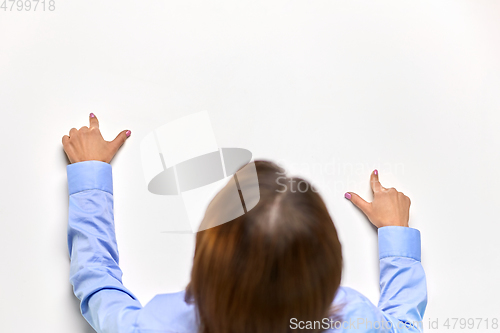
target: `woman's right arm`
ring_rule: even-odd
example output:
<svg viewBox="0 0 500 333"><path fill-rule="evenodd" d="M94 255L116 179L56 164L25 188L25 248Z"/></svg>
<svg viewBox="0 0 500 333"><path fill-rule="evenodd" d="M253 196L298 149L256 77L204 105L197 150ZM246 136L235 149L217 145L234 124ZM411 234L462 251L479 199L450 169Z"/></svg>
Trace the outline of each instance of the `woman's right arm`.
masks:
<svg viewBox="0 0 500 333"><path fill-rule="evenodd" d="M381 292L378 307L392 324L396 332L423 332L423 318L427 302L427 290L425 273L420 260L420 232L416 229L398 226L386 226L378 229L378 237L380 265L380 286Z"/></svg>
<svg viewBox="0 0 500 333"><path fill-rule="evenodd" d="M410 199L400 192L393 188L387 189L380 184L377 169L371 174L371 187L375 198L370 204L354 193L348 191L345 196L355 204L369 219L378 229L378 237L380 268L380 283L381 293L378 307L386 319L390 321L395 332L423 332L423 317L427 302L427 290L425 273L421 264L421 242L419 230L408 227Z"/></svg>

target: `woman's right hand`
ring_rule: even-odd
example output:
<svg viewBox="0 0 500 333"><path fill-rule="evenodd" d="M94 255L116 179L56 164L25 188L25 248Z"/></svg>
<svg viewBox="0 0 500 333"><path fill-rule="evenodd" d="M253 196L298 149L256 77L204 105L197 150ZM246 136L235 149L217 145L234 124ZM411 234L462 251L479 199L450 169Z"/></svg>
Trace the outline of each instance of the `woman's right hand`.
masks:
<svg viewBox="0 0 500 333"><path fill-rule="evenodd" d="M401 192L399 192L394 188L384 188L380 183L378 177L378 171L374 170L371 175L370 181L373 194L373 201L370 203L361 198L360 196L352 192L347 192L344 196L348 199L366 215L373 225L374 225L378 228L386 226L401 226L408 227L409 213L411 202L409 198Z"/></svg>

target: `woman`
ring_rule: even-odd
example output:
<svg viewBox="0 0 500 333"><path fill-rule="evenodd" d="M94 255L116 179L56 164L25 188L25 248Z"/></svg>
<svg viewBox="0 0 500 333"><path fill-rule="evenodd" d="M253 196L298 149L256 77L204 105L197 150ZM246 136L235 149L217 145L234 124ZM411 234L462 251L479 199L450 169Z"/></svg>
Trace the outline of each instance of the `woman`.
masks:
<svg viewBox="0 0 500 333"><path fill-rule="evenodd" d="M121 282L122 273L118 265L118 251L114 231L112 175L110 162L120 147L130 135L130 131L123 131L111 142L104 141L100 133L98 119L90 113L90 126L72 130L61 140L71 164L67 166L69 201L68 245L71 258L70 278L75 294L81 301L81 313L97 332L251 333L369 331L392 332L420 332L427 299L425 275L420 260L420 232L408 226L410 200L403 193L382 187L376 169L371 176L371 186L375 197L370 204L351 191L345 194L369 219L378 228L379 244L381 297L378 306L373 305L367 298L350 288L340 286L342 267L341 246L332 220L322 199L304 179L286 177L282 169L270 162L255 161L260 191L260 201L252 210L227 223L216 225L218 215L233 208L226 204L227 188L222 189L208 207L202 222L204 230L197 233L195 253L190 283L184 292L157 295L144 307ZM308 186L300 191L292 185L300 182ZM238 181L244 186L248 179L239 177Z"/></svg>

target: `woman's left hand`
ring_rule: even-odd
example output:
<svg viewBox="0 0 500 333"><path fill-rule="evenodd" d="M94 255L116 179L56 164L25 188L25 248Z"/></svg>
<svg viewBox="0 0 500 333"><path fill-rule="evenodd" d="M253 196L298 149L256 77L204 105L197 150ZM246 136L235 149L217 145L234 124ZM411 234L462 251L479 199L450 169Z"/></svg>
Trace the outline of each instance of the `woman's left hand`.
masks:
<svg viewBox="0 0 500 333"><path fill-rule="evenodd" d="M132 133L128 130L124 130L118 134L116 138L112 141L105 141L100 133L98 120L92 112L89 117L90 123L90 127L84 126L79 129L73 128L70 130L69 135L64 135L62 139L62 143L65 151L71 163L84 162L82 161L95 160L110 163L116 153L130 135Z"/></svg>

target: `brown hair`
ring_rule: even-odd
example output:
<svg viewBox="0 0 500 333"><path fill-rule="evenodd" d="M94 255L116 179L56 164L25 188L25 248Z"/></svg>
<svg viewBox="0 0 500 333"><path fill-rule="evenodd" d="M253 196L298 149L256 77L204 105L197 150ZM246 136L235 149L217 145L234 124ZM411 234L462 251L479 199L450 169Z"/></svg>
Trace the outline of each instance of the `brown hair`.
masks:
<svg viewBox="0 0 500 333"><path fill-rule="evenodd" d="M342 264L341 247L334 224L321 197L308 182L300 178L286 176L284 170L272 162L255 161L261 199L254 208L234 220L198 232L196 236L196 246L190 284L186 288L186 302L195 302L199 323L199 333L270 333L291 332L290 321L293 317L300 321L318 321L333 316L331 305L341 280ZM234 208L223 204L229 193L226 186L217 195L208 207L202 224L206 228L217 214ZM244 187L251 180L238 176L237 181ZM321 332L321 328L307 332Z"/></svg>

